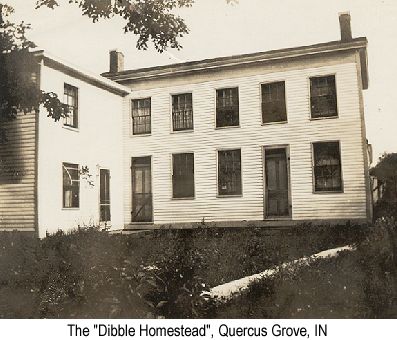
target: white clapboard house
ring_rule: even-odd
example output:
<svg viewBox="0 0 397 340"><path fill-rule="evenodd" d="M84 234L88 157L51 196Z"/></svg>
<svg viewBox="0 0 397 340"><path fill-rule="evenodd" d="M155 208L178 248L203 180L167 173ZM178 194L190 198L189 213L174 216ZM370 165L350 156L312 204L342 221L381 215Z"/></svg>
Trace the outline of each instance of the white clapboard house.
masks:
<svg viewBox="0 0 397 340"><path fill-rule="evenodd" d="M367 221L372 218L367 146L364 118L363 92L368 86L366 38L352 38L349 13L340 14L341 40L293 48L196 61L142 69L124 70L122 52L110 51L110 71L100 76L92 75L43 52L36 53L40 67L38 78L42 89L56 92L71 108L71 116L57 123L46 117L46 112L22 114L10 124L9 144L0 146L0 155L18 171L3 172L0 182L0 229L5 230L24 230L44 235L48 232L80 226L101 224L113 230L154 228L164 225L187 227L206 222L222 226L260 225L292 225L306 221L318 222Z"/></svg>

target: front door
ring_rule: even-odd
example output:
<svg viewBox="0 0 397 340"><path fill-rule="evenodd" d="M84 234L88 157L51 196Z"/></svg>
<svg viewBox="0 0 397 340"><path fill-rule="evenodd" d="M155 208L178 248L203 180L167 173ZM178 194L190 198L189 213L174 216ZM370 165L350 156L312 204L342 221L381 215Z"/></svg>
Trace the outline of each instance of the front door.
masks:
<svg viewBox="0 0 397 340"><path fill-rule="evenodd" d="M100 222L107 222L111 221L110 204L110 171L107 169L100 169Z"/></svg>
<svg viewBox="0 0 397 340"><path fill-rule="evenodd" d="M132 172L132 209L131 213L132 217L132 222L153 222L152 201L151 176L151 157L139 157L137 158L132 158L132 164L131 168Z"/></svg>
<svg viewBox="0 0 397 340"><path fill-rule="evenodd" d="M283 147L278 148L266 148L265 151L265 218L290 217L289 190L289 176L288 165L287 148Z"/></svg>

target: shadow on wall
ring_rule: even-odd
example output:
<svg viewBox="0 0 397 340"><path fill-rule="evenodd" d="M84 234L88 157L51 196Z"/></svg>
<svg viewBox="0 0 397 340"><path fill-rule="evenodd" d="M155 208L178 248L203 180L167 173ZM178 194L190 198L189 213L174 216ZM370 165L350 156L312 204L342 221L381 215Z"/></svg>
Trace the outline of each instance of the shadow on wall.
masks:
<svg viewBox="0 0 397 340"><path fill-rule="evenodd" d="M19 116L15 120L5 123L4 126L7 132L7 140L0 144L0 184L16 184L20 183L26 173L25 166L25 160L23 155L24 145L24 141L20 138L22 131L21 117Z"/></svg>

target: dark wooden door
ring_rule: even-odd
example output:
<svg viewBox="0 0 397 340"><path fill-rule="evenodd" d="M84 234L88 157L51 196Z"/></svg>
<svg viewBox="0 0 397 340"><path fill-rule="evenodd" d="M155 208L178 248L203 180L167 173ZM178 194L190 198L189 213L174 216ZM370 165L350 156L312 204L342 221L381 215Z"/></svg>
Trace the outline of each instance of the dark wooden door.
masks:
<svg viewBox="0 0 397 340"><path fill-rule="evenodd" d="M132 158L132 167L131 165L132 173L132 222L152 222L153 220L152 204L151 163L151 157L140 157L138 158Z"/></svg>
<svg viewBox="0 0 397 340"><path fill-rule="evenodd" d="M110 171L107 169L100 169L100 221L103 222L107 222L111 220L110 205Z"/></svg>
<svg viewBox="0 0 397 340"><path fill-rule="evenodd" d="M265 217L286 217L290 216L289 199L289 189L288 166L287 152L286 148L277 148L275 149L266 149L265 154Z"/></svg>

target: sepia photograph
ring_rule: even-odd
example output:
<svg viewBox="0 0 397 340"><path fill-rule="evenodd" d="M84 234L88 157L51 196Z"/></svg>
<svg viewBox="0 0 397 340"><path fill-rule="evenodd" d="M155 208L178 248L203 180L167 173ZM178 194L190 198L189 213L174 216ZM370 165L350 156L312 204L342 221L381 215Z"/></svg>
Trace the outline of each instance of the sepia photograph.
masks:
<svg viewBox="0 0 397 340"><path fill-rule="evenodd" d="M397 319L397 97L394 92L397 75L397 1L391 0L0 0L0 319Z"/></svg>

